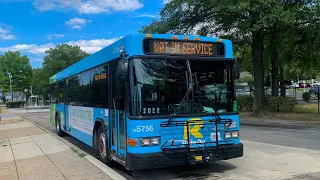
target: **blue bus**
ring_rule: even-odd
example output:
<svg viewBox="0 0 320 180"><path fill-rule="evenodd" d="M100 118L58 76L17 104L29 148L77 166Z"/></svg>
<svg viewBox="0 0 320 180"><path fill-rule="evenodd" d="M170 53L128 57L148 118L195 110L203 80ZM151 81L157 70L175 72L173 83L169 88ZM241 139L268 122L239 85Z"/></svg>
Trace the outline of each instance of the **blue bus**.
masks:
<svg viewBox="0 0 320 180"><path fill-rule="evenodd" d="M86 144L94 149L99 160L108 165L117 162L130 170L141 170L210 162L220 160L226 160L243 156L243 145L240 141L240 122L235 92L235 79L239 79L239 65L233 57L232 41L224 39L198 36L159 34L135 34L125 36L112 44L91 55L50 77L51 98L50 111L50 122L55 125L58 136L70 135Z"/></svg>

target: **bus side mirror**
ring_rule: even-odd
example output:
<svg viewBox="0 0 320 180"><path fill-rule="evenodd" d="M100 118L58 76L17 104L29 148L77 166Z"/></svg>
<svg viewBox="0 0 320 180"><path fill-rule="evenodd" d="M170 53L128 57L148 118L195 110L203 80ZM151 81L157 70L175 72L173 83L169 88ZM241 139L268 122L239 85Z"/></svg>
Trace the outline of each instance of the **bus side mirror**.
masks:
<svg viewBox="0 0 320 180"><path fill-rule="evenodd" d="M235 59L234 68L234 70L235 80L240 79L240 69L238 61Z"/></svg>
<svg viewBox="0 0 320 180"><path fill-rule="evenodd" d="M119 61L118 62L117 76L119 81L124 82L126 82L128 79L128 60L127 62L124 56L124 52L120 54L122 55L121 56Z"/></svg>

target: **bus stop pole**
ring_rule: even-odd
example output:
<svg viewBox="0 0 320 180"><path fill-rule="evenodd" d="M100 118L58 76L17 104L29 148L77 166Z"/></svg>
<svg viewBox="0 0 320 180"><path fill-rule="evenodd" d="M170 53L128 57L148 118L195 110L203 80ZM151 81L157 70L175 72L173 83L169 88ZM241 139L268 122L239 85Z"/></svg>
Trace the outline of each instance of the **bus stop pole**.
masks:
<svg viewBox="0 0 320 180"><path fill-rule="evenodd" d="M320 114L320 93L319 95L320 90L320 86L318 86L318 94L317 92L318 100L318 114Z"/></svg>

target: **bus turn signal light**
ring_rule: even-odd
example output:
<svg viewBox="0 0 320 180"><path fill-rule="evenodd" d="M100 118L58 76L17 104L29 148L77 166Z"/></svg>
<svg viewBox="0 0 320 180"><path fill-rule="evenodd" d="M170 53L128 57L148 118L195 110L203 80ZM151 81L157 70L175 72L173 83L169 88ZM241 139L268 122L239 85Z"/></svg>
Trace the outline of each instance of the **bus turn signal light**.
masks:
<svg viewBox="0 0 320 180"><path fill-rule="evenodd" d="M138 143L136 139L127 139L127 145L132 146L138 146Z"/></svg>

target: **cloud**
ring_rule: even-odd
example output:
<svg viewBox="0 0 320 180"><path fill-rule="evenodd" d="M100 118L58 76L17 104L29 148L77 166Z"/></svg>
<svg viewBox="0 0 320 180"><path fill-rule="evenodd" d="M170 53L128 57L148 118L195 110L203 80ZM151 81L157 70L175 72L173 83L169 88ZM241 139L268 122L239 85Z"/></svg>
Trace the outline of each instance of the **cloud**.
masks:
<svg viewBox="0 0 320 180"><path fill-rule="evenodd" d="M84 40L71 41L64 43L66 44L74 46L78 46L84 51L91 54L96 52L109 45L123 37L118 37L120 38L104 39ZM55 47L55 44L51 43L42 45L30 44L18 44L13 46L7 47L0 47L0 52L15 51L25 52L28 53L38 55L44 55L46 50L48 50Z"/></svg>
<svg viewBox="0 0 320 180"><path fill-rule="evenodd" d="M9 40L11 40L15 38L15 36L11 34L10 35L10 30L9 29L4 27L0 27L0 39Z"/></svg>
<svg viewBox="0 0 320 180"><path fill-rule="evenodd" d="M130 11L142 8L143 6L144 5L139 2L139 0L34 0L33 4L38 10L42 11L57 10L55 11L66 10L75 10L83 14L93 14L106 13L124 11ZM18 0L13 0L16 1Z"/></svg>
<svg viewBox="0 0 320 180"><path fill-rule="evenodd" d="M46 38L49 40L56 38L62 38L66 35L62 34L50 34L46 35Z"/></svg>
<svg viewBox="0 0 320 180"><path fill-rule="evenodd" d="M91 54L100 50L104 47L109 45L121 38L120 36L120 38L104 39L86 40L70 41L65 44L67 44L75 46L75 45L80 46L81 49L86 52Z"/></svg>
<svg viewBox="0 0 320 180"><path fill-rule="evenodd" d="M0 47L0 52L14 51L29 52L27 53L38 54L44 54L46 50L50 49L51 48L55 47L55 45L51 43L42 45L30 44L18 44L13 46L7 47Z"/></svg>
<svg viewBox="0 0 320 180"><path fill-rule="evenodd" d="M92 20L88 20L79 18L75 17L77 18L73 18L68 21L65 22L65 24L66 24L72 28L75 29L80 29L84 27L85 26L87 25L85 24L92 22Z"/></svg>
<svg viewBox="0 0 320 180"><path fill-rule="evenodd" d="M163 0L163 4L167 4L171 2L173 0Z"/></svg>
<svg viewBox="0 0 320 180"><path fill-rule="evenodd" d="M131 17L138 18L142 18L146 17L149 18L156 18L157 16L156 15L148 14L140 14L142 15L133 16Z"/></svg>
<svg viewBox="0 0 320 180"><path fill-rule="evenodd" d="M42 58L30 58L29 56L30 62L41 62L41 63L45 60Z"/></svg>

